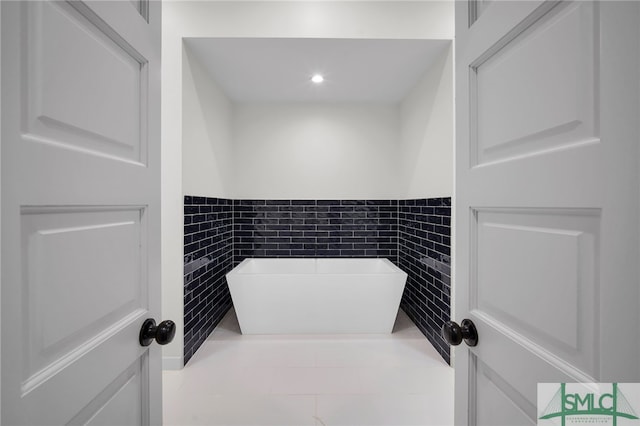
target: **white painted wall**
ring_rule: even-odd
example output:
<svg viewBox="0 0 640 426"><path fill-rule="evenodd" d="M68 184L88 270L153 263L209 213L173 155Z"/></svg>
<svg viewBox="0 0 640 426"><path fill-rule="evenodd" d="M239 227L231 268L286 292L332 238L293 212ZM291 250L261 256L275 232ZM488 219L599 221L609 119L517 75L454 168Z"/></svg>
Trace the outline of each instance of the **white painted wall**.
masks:
<svg viewBox="0 0 640 426"><path fill-rule="evenodd" d="M420 2L404 1L365 1L349 2L303 1L299 2L283 1L163 1L162 74L162 278L163 318L175 320L178 330L175 341L163 348L164 368L182 368L183 326L183 279L182 275L183 241L183 152L183 38L196 37L313 37L336 38L383 38L454 39L454 17L453 0ZM209 195L221 197L225 195L224 191Z"/></svg>
<svg viewBox="0 0 640 426"><path fill-rule="evenodd" d="M449 197L453 192L453 126L453 57L451 44L442 54L440 58L425 74L422 79L401 104L401 147L399 151L401 172L399 198L411 199L416 198Z"/></svg>
<svg viewBox="0 0 640 426"><path fill-rule="evenodd" d="M183 194L224 198L231 198L232 168L232 153L231 149L232 137L231 129L232 121L232 105L215 81L210 78L196 57L190 51L188 45L184 45L183 59L183 121L182 132Z"/></svg>
<svg viewBox="0 0 640 426"><path fill-rule="evenodd" d="M454 39L454 2L450 0L414 1L377 1L311 1L180 1L164 0L163 5L165 13L173 23L174 34L183 37L323 37L327 38Z"/></svg>
<svg viewBox="0 0 640 426"><path fill-rule="evenodd" d="M301 105L297 104L281 105L237 105L234 116L234 198L301 199L388 199L397 197L398 179L399 116L397 107L390 105L359 105L341 104L337 105L315 104Z"/></svg>
<svg viewBox="0 0 640 426"><path fill-rule="evenodd" d="M184 328L183 281L183 211L182 166L182 46L180 22L176 22L170 2L163 2L162 27L161 133L161 220L162 319L172 319L176 325L176 333L173 342L163 347L163 369L180 369L183 365Z"/></svg>

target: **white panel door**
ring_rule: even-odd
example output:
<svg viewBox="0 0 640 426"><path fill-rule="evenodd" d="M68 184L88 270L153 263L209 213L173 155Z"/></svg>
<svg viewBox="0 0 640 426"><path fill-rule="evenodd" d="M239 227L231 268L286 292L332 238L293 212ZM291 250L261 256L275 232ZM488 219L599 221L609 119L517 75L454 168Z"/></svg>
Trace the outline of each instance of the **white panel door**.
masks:
<svg viewBox="0 0 640 426"><path fill-rule="evenodd" d="M459 346L455 349L457 424L507 425L536 424L537 382L640 382L639 284L638 133L640 15L638 2L460 1L456 3L456 255L455 320L471 319L477 327L479 339L477 347Z"/></svg>
<svg viewBox="0 0 640 426"><path fill-rule="evenodd" d="M102 424L107 425L161 424L160 346L141 347L138 334L145 318L160 316L159 240L159 140L160 2L2 1L2 307L2 389L2 425Z"/></svg>

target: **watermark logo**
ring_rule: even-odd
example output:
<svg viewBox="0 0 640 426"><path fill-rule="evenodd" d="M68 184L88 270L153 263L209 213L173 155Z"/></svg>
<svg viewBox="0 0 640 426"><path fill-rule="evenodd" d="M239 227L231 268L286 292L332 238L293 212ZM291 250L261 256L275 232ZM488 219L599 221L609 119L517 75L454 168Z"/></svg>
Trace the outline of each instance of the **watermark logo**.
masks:
<svg viewBox="0 0 640 426"><path fill-rule="evenodd" d="M538 383L538 425L543 426L589 425L640 426L640 419L637 413L640 412L640 384L634 383Z"/></svg>

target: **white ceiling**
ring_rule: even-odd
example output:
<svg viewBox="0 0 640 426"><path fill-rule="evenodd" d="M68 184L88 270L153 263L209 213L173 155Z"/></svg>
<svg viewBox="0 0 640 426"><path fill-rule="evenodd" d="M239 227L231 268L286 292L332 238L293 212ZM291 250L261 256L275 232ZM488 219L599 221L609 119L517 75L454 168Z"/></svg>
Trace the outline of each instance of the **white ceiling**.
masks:
<svg viewBox="0 0 640 426"><path fill-rule="evenodd" d="M449 40L345 39L241 38L188 38L185 42L193 54L232 101L241 102L373 102L395 103L402 100L419 81L422 76L449 44ZM311 82L310 77L315 73L321 73L326 80L319 86Z"/></svg>

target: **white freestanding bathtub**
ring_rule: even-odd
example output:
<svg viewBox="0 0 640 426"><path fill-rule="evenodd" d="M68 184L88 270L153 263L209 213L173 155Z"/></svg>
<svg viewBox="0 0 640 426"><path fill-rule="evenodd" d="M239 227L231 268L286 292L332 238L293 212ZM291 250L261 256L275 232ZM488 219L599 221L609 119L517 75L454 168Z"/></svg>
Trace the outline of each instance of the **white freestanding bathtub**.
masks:
<svg viewBox="0 0 640 426"><path fill-rule="evenodd" d="M308 259L280 258L273 259L251 258L243 261L226 275L231 295L241 330L243 334L296 334L303 333L314 334L363 333L391 333L399 307L407 276L404 272L387 259L329 258Z"/></svg>

